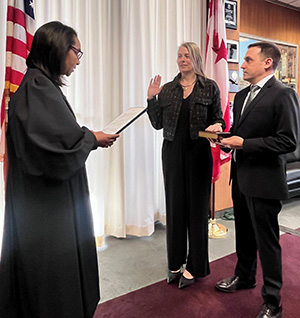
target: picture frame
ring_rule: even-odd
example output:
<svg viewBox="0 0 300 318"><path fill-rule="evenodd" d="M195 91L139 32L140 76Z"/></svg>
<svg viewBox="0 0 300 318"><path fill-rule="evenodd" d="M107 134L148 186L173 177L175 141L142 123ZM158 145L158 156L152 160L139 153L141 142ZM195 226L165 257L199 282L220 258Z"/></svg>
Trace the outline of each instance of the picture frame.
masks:
<svg viewBox="0 0 300 318"><path fill-rule="evenodd" d="M227 61L233 63L239 63L239 42L234 40L227 40Z"/></svg>
<svg viewBox="0 0 300 318"><path fill-rule="evenodd" d="M229 70L229 92L231 93L235 93L239 91L239 70Z"/></svg>
<svg viewBox="0 0 300 318"><path fill-rule="evenodd" d="M275 43L278 47L281 53L281 58L278 66L274 75L279 81L292 88L297 90L298 80L298 45L293 43L279 41L274 39L265 38L242 33L240 33L239 44L240 44L239 53L240 57L239 68L239 90L243 89L249 85L249 83L243 79L243 71L241 68L241 66L244 61L244 57L248 49L248 45L252 44L259 41L269 41Z"/></svg>
<svg viewBox="0 0 300 318"><path fill-rule="evenodd" d="M233 29L237 30L237 1L235 0L225 0L224 3L224 16L226 28Z"/></svg>

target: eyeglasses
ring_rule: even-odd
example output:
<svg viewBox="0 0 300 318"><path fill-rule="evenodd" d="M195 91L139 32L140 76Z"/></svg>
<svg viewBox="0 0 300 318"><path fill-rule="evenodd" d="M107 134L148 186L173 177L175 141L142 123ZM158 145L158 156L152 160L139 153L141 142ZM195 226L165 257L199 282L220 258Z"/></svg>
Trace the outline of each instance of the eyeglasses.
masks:
<svg viewBox="0 0 300 318"><path fill-rule="evenodd" d="M78 49L75 47L71 45L70 44L70 49L72 49L76 54L78 59L79 59L83 56L83 52L79 49Z"/></svg>

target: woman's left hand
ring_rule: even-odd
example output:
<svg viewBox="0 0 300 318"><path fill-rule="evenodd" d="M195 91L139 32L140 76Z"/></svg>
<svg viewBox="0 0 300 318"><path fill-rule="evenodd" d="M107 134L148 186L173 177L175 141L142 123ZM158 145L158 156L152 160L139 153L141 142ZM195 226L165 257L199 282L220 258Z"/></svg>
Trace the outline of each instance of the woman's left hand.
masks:
<svg viewBox="0 0 300 318"><path fill-rule="evenodd" d="M208 126L205 130L205 131L216 132L221 132L223 131L222 126L220 123L215 123L215 124Z"/></svg>

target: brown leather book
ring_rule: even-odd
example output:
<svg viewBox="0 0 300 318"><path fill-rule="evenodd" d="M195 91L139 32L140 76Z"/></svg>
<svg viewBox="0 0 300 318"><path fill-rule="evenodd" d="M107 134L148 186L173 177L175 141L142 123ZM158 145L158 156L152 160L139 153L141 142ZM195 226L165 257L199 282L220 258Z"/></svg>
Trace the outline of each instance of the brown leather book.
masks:
<svg viewBox="0 0 300 318"><path fill-rule="evenodd" d="M199 137L214 139L219 139L226 138L231 136L231 133L229 132L215 132L203 131L199 131Z"/></svg>

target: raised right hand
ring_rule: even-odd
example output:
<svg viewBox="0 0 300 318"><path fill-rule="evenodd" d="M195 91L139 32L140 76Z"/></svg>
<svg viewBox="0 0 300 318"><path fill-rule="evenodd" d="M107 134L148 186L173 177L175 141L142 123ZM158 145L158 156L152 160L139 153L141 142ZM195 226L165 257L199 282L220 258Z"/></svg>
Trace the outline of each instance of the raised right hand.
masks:
<svg viewBox="0 0 300 318"><path fill-rule="evenodd" d="M161 85L161 77L160 75L156 75L155 77L151 79L148 89L147 96L148 99L152 99L153 98L160 93L161 90L163 86L159 86Z"/></svg>

